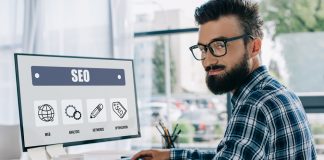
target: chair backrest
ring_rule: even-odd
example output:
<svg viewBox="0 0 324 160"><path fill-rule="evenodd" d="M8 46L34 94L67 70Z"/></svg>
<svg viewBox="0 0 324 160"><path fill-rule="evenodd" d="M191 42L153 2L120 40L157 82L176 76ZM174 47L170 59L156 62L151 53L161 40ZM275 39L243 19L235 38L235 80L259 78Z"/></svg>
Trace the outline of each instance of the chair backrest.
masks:
<svg viewBox="0 0 324 160"><path fill-rule="evenodd" d="M21 155L22 149L21 150L20 130L19 125L4 125L0 124L0 159L19 159Z"/></svg>

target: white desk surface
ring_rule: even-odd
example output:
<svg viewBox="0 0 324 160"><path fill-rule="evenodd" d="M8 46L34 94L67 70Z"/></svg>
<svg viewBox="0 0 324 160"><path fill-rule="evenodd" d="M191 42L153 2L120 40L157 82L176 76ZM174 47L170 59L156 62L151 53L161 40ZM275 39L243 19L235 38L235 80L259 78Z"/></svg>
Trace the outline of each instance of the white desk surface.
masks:
<svg viewBox="0 0 324 160"><path fill-rule="evenodd" d="M102 151L93 151L87 152L80 154L70 154L66 156L61 156L57 158L54 158L54 160L108 160L106 159L113 160L120 160L121 158L121 156L126 156L130 157L136 153L136 151L120 151L122 150L116 151L109 150L105 151L104 150ZM29 160L28 156L26 152L24 152L21 157L20 160Z"/></svg>

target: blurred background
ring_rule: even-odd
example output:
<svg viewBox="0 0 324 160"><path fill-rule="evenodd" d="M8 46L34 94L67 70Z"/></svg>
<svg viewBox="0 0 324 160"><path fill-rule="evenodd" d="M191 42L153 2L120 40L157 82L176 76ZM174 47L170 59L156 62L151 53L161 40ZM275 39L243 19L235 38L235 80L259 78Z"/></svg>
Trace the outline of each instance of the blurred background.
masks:
<svg viewBox="0 0 324 160"><path fill-rule="evenodd" d="M53 1L39 0L0 0L0 119L0 124L7 125L14 125L19 123L13 52L28 53L117 58L123 58L134 59L136 84L139 114L142 137L136 139L113 142L105 142L103 146L109 148L116 142L121 148L126 145L135 150L161 147L161 137L155 126L157 121L161 119L171 128L178 123L182 130L178 142L180 147L214 149L222 137L230 115L231 106L229 102L230 95L215 96L206 89L204 78L205 74L200 62L193 58L188 48L192 45L197 43L198 34L193 15L195 8L206 1L194 0L101 0L57 0ZM254 0L260 3L260 12L265 21L264 30L265 36L263 40L262 57L263 64L267 66L273 76L299 95L305 108L314 137L318 154L324 154L324 32L324 0Z"/></svg>

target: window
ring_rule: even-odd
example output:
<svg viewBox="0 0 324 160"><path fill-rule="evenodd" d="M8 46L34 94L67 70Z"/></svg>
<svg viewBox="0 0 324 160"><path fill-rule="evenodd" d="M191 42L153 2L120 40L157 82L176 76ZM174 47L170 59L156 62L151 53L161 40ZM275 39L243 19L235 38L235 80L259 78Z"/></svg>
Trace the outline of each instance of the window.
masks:
<svg viewBox="0 0 324 160"><path fill-rule="evenodd" d="M104 0L95 1L85 0L76 0L66 1L62 0L52 1L44 1L32 0L28 1L16 0L2 0L0 3L0 19L2 23L0 33L0 51L1 55L0 62L0 108L4 112L0 112L0 124L19 124L17 99L14 60L13 53L18 52L29 53L78 56L131 58L133 46L133 33L130 26L124 24L128 22L129 1L112 0L108 1ZM98 146L101 148L113 148L120 143L123 149L131 148L129 144L125 145L125 142L118 141L104 146ZM84 149L94 149L93 145ZM69 148L70 153L74 153L73 149ZM79 147L76 152L80 151L83 146Z"/></svg>
<svg viewBox="0 0 324 160"><path fill-rule="evenodd" d="M138 107L146 106L146 103L152 103L157 101L165 103L172 103L169 105L169 115L173 114L172 104L175 104L177 109L191 110L192 107L196 109L202 106L208 106L213 102L216 106L225 110L219 109L215 115L209 111L210 115L217 117L216 123L216 127L220 128L215 135L222 135L226 124L226 106L227 101L225 96L215 96L207 91L204 82L204 76L199 63L195 62L191 56L188 47L197 42L197 32L192 28L196 28L193 17L195 7L199 6L202 2L192 1L178 1L175 3L168 0L162 2L150 0L134 0L135 22L135 63L141 61L136 68L136 74L141 75L141 78L136 78L139 98L143 103ZM311 113L323 112L324 86L324 69L323 64L324 58L322 52L324 49L323 43L324 31L323 25L324 19L322 3L318 3L314 1L304 4L302 0L292 1L260 0L260 11L265 21L262 54L262 60L273 76L299 95L305 108L306 112ZM185 139L188 141L180 140L180 144L188 147L215 148L218 142L210 139L204 141L196 137L197 135L197 128L204 128L198 125L191 125L188 129L192 137ZM318 119L322 119L321 114L308 114L310 123L315 139L316 145L321 147L322 143L321 136L324 131L324 127L317 124ZM154 146L154 143L161 142L158 131L154 128L154 124L144 122L144 126L152 126L148 129L142 129L144 134L143 138L148 137L145 142ZM176 118L178 123L182 117L189 117L193 121L195 115L181 111L181 116ZM174 117L169 116L167 119L170 127L174 125ZM147 120L143 119L143 121L154 121L154 116ZM191 30L191 32L181 32L187 29ZM323 150L318 147L319 153ZM164 58L169 56L169 60ZM167 72L159 72L162 70ZM169 65L166 67L162 65Z"/></svg>
<svg viewBox="0 0 324 160"><path fill-rule="evenodd" d="M16 113L18 112L16 91L14 71L14 62L12 53L21 51L22 47L23 27L23 12L24 14L23 5L24 5L23 1L13 0L2 0L0 3L0 20L2 23L0 31L0 51L1 55L0 62L0 109L4 111L0 113L0 124L14 124L18 123L18 117Z"/></svg>
<svg viewBox="0 0 324 160"><path fill-rule="evenodd" d="M177 29L182 28L191 28L196 27L194 21L193 13L196 7L204 1L198 1L192 0L188 1L184 0L176 0L178 1L166 0L161 1L153 0L133 0L134 11L135 27L134 32L145 32L159 30Z"/></svg>
<svg viewBox="0 0 324 160"><path fill-rule="evenodd" d="M323 121L323 117L320 113L324 112L323 108L324 92L324 68L323 63L324 57L323 53L324 47L324 31L323 23L324 11L323 4L318 1L304 1L300 0L292 1L282 1L270 0L261 2L261 8L262 14L265 20L265 32L274 39L269 41L264 53L264 59L273 75L279 79L283 83L298 94L304 106L305 110L308 114L308 118L315 140L316 147L319 154L323 154L323 135L324 129L323 125L319 122Z"/></svg>
<svg viewBox="0 0 324 160"><path fill-rule="evenodd" d="M161 148L162 137L155 127L160 118L170 129L178 123L182 131L178 140L178 144L182 147L198 147L203 148L216 147L224 132L227 121L226 104L226 95L220 96L212 95L208 90L205 84L205 73L201 63L196 61L192 56L188 47L197 42L197 31L193 17L194 9L202 2L196 2L190 3L182 0L175 3L168 1L164 2L154 1L135 1L135 41L134 52L135 68L138 96L141 103L139 103L139 111L141 122L141 128L142 136L140 146L136 146L137 142L132 144L134 148L148 148L152 147ZM148 10L143 8L151 8ZM190 6L184 4L190 4Z"/></svg>
<svg viewBox="0 0 324 160"><path fill-rule="evenodd" d="M193 59L188 47L197 39L197 34L196 33L176 34L171 34L156 36L138 37L135 41L135 68L138 96L141 103L139 103L139 114L140 114L142 137L140 146L135 145L139 143L134 143L132 147L141 147L145 141L144 147L161 147L161 136L155 126L160 119L170 127L174 126L178 123L182 131L178 143L182 146L189 147L193 147L198 144L202 147L215 146L218 142L223 134L227 122L226 105L226 96L215 96L209 93L204 82L205 73L200 63ZM169 54L169 59L167 60L166 54ZM169 79L169 85L165 82Z"/></svg>

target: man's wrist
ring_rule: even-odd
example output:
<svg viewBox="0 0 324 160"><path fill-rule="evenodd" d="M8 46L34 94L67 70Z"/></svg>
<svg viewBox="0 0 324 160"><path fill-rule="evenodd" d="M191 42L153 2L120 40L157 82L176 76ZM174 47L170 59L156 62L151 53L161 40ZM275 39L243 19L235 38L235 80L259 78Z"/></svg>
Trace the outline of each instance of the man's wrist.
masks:
<svg viewBox="0 0 324 160"><path fill-rule="evenodd" d="M161 156L162 155L161 159L166 160L170 160L170 157L171 153L170 149L164 149L160 152L162 152Z"/></svg>

